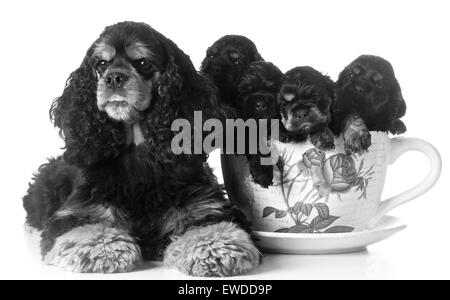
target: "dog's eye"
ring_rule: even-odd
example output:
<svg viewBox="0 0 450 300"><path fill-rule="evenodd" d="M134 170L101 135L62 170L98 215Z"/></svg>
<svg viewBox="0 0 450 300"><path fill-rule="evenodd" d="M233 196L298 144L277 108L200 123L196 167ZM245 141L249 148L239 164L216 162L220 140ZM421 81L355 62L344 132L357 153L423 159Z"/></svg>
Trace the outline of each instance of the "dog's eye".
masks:
<svg viewBox="0 0 450 300"><path fill-rule="evenodd" d="M100 60L96 63L95 68L99 73L103 73L106 69L108 65L108 62L104 60Z"/></svg>
<svg viewBox="0 0 450 300"><path fill-rule="evenodd" d="M349 75L349 78L353 78L356 76L352 73L349 73L348 77Z"/></svg>
<svg viewBox="0 0 450 300"><path fill-rule="evenodd" d="M154 68L152 64L149 60L150 59L143 58L142 59L136 60L134 63L135 68L141 73L146 75L154 72Z"/></svg>
<svg viewBox="0 0 450 300"><path fill-rule="evenodd" d="M383 87L384 86L380 83L377 83L376 86L378 89L382 89Z"/></svg>

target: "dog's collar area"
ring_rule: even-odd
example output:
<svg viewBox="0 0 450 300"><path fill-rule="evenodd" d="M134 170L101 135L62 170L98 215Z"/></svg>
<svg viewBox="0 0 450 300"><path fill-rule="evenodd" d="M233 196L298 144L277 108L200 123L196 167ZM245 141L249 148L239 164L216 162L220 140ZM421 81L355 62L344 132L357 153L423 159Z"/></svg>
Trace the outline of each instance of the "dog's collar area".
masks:
<svg viewBox="0 0 450 300"><path fill-rule="evenodd" d="M131 125L126 125L126 137L127 145L129 145L133 143L137 146L141 144L145 143L145 139L141 129L140 122L137 122Z"/></svg>

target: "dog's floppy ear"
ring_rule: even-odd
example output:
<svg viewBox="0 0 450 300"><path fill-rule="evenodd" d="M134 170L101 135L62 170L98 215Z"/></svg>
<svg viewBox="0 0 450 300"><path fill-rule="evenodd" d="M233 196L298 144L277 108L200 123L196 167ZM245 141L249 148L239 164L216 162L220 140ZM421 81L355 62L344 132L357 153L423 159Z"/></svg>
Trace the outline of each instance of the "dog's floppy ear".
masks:
<svg viewBox="0 0 450 300"><path fill-rule="evenodd" d="M393 84L389 93L389 110L390 118L388 119L393 120L398 119L404 116L406 112L406 103L402 95L401 88L396 78L394 78L394 80Z"/></svg>
<svg viewBox="0 0 450 300"><path fill-rule="evenodd" d="M325 76L326 85L326 89L331 100L334 101L336 97L336 84L329 76Z"/></svg>
<svg viewBox="0 0 450 300"><path fill-rule="evenodd" d="M65 140L65 151L63 156L66 161L80 167L88 167L93 164L101 161L114 158L118 156L126 140L123 126L119 123L113 121L107 117L106 113L99 111L97 104L97 77L94 70L90 65L88 60L90 56L87 55L80 67L71 74L68 79L62 95L54 100L50 109L50 117L56 127L60 128L60 136Z"/></svg>
<svg viewBox="0 0 450 300"><path fill-rule="evenodd" d="M258 51L255 49L252 59L252 61L264 61L264 60Z"/></svg>
<svg viewBox="0 0 450 300"><path fill-rule="evenodd" d="M157 91L159 96L163 98L169 95L173 98L176 93L180 92L184 85L188 85L190 81L195 79L191 77L196 77L197 73L189 58L175 43L161 35L158 36L165 50L166 60L166 64L165 69L157 83Z"/></svg>
<svg viewBox="0 0 450 300"><path fill-rule="evenodd" d="M338 77L338 79L335 84L337 89L337 87L341 87L342 88L344 83L344 79L349 76L347 74L348 67L345 68L345 69L341 71Z"/></svg>

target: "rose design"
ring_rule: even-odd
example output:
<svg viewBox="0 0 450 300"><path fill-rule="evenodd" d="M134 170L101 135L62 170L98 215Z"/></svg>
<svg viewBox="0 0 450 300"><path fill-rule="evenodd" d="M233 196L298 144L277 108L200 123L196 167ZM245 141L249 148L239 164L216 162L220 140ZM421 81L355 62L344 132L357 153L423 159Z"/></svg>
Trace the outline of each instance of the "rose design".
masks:
<svg viewBox="0 0 450 300"><path fill-rule="evenodd" d="M310 170L310 175L315 186L318 187L324 184L326 179L324 179L322 167L326 157L325 153L315 148L314 148L307 151L303 154L303 158L302 162L300 162L298 167L300 171L305 167Z"/></svg>
<svg viewBox="0 0 450 300"><path fill-rule="evenodd" d="M319 150L315 148L312 148L304 153L303 156L303 163L307 168L311 168L313 165L317 166L321 166L323 162L324 162L326 157L324 152Z"/></svg>
<svg viewBox="0 0 450 300"><path fill-rule="evenodd" d="M342 153L330 156L327 160L325 152L312 148L303 153L302 160L292 162L292 154L284 149L277 153L279 158L275 165L279 172L279 183L276 185L280 187L285 207L281 208L268 206L263 209L263 219L272 215L277 219L288 217L294 221L295 225L288 228L281 228L276 232L313 233L323 233L352 232L354 227L338 226L330 227L340 216L331 215L330 209L327 204L331 195L335 195L338 200L343 201L341 194L349 192L353 188L360 193L359 199L367 199L367 188L372 177L375 173L373 165L366 170L363 159L358 163L352 156ZM295 183L302 184L300 191L302 198L297 200L292 206L290 202L291 194ZM314 186L306 192L309 182ZM313 214L314 208L318 214ZM318 203L319 199L324 202Z"/></svg>
<svg viewBox="0 0 450 300"><path fill-rule="evenodd" d="M322 169L324 178L334 191L339 192L343 192L351 188L353 184L358 176L354 160L351 156L344 154L340 153L333 156L326 160L324 164Z"/></svg>

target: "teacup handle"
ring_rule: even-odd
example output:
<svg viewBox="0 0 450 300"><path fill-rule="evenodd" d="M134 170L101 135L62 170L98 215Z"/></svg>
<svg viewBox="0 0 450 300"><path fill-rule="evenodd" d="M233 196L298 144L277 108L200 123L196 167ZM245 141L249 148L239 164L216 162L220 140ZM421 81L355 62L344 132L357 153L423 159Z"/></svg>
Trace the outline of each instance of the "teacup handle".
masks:
<svg viewBox="0 0 450 300"><path fill-rule="evenodd" d="M391 165L403 154L410 151L419 151L426 155L430 164L430 168L428 174L424 180L414 187L392 198L382 201L378 208L377 213L371 221L368 226L369 229L374 227L389 211L424 194L434 186L440 177L442 166L442 162L441 157L437 149L429 143L421 139L400 137L398 138L394 138L390 140L390 153L388 157L388 164Z"/></svg>

